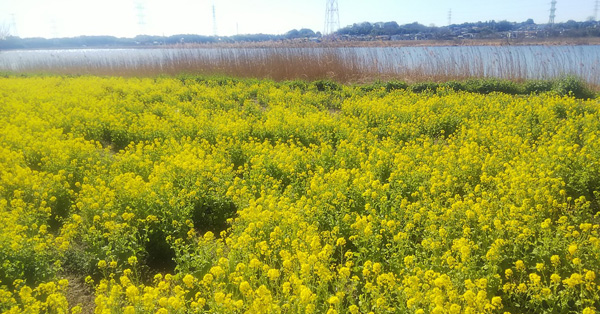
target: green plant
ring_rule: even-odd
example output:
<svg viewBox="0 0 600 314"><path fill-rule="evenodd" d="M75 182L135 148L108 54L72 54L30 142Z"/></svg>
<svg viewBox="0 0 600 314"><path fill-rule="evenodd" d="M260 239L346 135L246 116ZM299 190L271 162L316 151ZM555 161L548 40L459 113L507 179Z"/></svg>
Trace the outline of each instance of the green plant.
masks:
<svg viewBox="0 0 600 314"><path fill-rule="evenodd" d="M584 82L579 78L575 76L566 76L566 77L556 80L552 90L561 95L571 95L575 97L575 98L584 99L594 98L594 94Z"/></svg>

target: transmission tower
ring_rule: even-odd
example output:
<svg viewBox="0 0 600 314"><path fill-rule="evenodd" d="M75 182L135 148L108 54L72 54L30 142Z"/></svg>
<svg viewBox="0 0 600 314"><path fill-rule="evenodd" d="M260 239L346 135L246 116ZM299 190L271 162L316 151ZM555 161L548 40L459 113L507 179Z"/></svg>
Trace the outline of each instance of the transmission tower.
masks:
<svg viewBox="0 0 600 314"><path fill-rule="evenodd" d="M327 0L326 5L325 22L324 35L328 35L332 34L340 28L339 16L338 5L337 0Z"/></svg>
<svg viewBox="0 0 600 314"><path fill-rule="evenodd" d="M51 36L56 39L58 36L57 24L55 19L52 19L50 22Z"/></svg>
<svg viewBox="0 0 600 314"><path fill-rule="evenodd" d="M16 37L18 36L16 20L14 12L12 15L11 13L11 23L10 27L12 30L12 35Z"/></svg>
<svg viewBox="0 0 600 314"><path fill-rule="evenodd" d="M145 32L145 24L146 26L145 17L145 6L142 0L138 0L136 3L137 16L138 24L140 35L144 34Z"/></svg>
<svg viewBox="0 0 600 314"><path fill-rule="evenodd" d="M597 21L598 19L598 12L600 4L600 0L596 0L595 2L594 11L594 20Z"/></svg>
<svg viewBox="0 0 600 314"><path fill-rule="evenodd" d="M556 0L552 0L551 5L549 20L548 24L551 25L553 25L555 20L556 4L557 2Z"/></svg>
<svg viewBox="0 0 600 314"><path fill-rule="evenodd" d="M452 11L453 10L449 9L448 14L448 25L452 25Z"/></svg>
<svg viewBox="0 0 600 314"><path fill-rule="evenodd" d="M213 34L216 38L217 34L217 25L215 9L215 5L213 3L212 7L212 11L213 27Z"/></svg>

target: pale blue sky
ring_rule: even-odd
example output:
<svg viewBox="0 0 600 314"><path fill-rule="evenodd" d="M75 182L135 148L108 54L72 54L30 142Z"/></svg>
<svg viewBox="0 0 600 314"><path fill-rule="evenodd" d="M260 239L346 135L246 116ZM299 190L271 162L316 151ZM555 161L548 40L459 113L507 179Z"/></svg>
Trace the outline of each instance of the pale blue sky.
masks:
<svg viewBox="0 0 600 314"><path fill-rule="evenodd" d="M131 37L141 33L155 35L194 34L213 35L212 5L215 9L218 35L230 35L252 33L280 34L292 29L310 28L316 31L323 31L324 27L326 0L121 0L0 0L0 26L10 26L13 34L22 37L69 37L83 35L110 35L122 37ZM452 23L457 23L496 20L523 21L530 17L537 23L544 23L548 21L551 0L504 0L494 1L472 0L419 0L415 1L393 0L338 0L340 26L344 26L365 21L372 22L396 21L400 24L416 22L427 25L434 24L438 26L448 25L448 11L452 9ZM594 15L595 0L557 0L555 22L571 20L582 21ZM143 17L143 23L140 23L140 12Z"/></svg>

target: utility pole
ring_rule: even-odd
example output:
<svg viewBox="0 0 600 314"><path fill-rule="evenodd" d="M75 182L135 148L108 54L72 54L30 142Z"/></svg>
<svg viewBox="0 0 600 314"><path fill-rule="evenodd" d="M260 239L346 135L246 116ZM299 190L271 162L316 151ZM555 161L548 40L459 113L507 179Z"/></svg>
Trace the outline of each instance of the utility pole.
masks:
<svg viewBox="0 0 600 314"><path fill-rule="evenodd" d="M338 5L337 0L327 0L326 5L325 22L324 35L328 35L332 34L340 28L339 15Z"/></svg>
<svg viewBox="0 0 600 314"><path fill-rule="evenodd" d="M555 20L556 4L557 2L556 0L552 0L551 5L549 20L548 24L551 25L553 25Z"/></svg>

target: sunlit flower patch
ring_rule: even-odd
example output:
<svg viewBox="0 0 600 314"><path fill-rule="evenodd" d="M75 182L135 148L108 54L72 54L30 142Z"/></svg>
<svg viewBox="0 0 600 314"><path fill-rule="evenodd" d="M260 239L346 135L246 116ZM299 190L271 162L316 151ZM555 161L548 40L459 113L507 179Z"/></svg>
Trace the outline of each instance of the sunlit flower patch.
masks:
<svg viewBox="0 0 600 314"><path fill-rule="evenodd" d="M595 313L600 307L600 204L600 106L596 100L579 100L552 94L514 96L497 93L485 95L439 89L418 94L403 90L391 91L345 86L323 90L309 84L227 79L172 78L28 77L0 77L0 313L63 313L90 310L100 313ZM87 287L89 303L72 296L75 287Z"/></svg>

